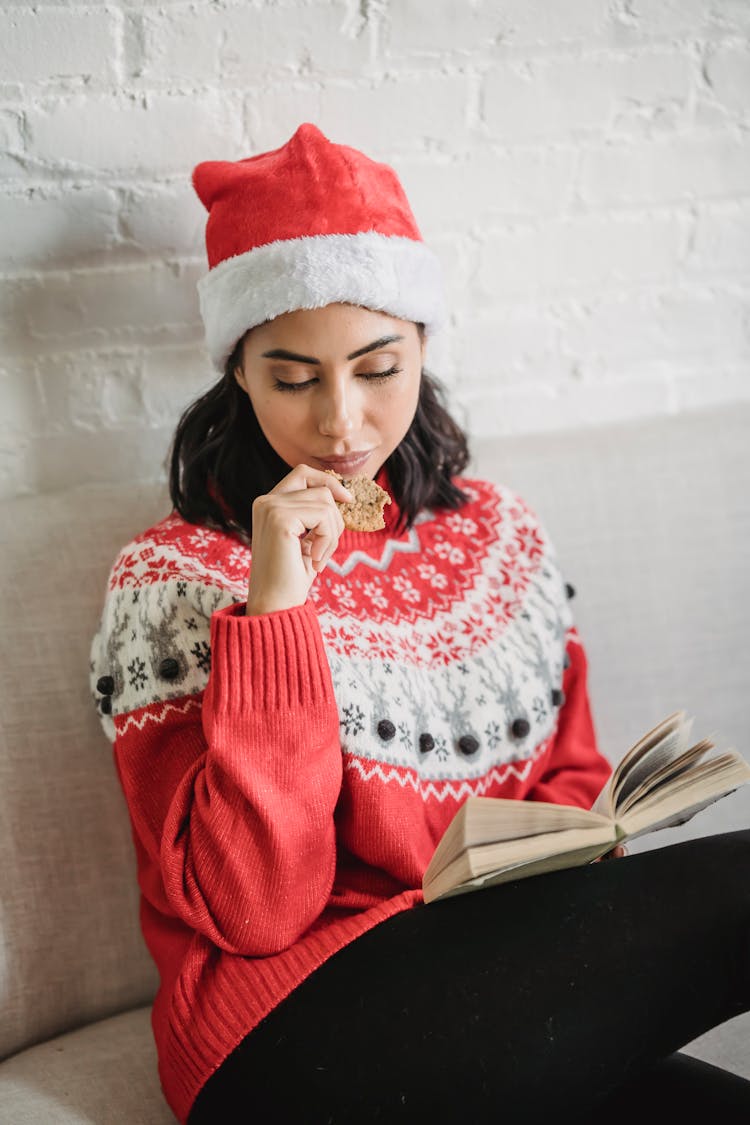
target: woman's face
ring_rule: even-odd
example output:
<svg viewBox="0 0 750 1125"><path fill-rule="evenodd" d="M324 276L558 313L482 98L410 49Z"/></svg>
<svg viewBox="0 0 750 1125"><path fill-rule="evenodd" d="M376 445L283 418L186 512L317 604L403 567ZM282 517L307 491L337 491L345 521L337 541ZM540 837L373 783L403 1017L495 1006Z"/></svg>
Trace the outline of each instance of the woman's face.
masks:
<svg viewBox="0 0 750 1125"><path fill-rule="evenodd" d="M356 306L339 303L322 308L289 312L249 331L242 347L242 367L235 370L236 380L249 396L262 431L275 451L291 467L303 463L315 468L333 469L344 476L364 475L372 479L404 437L416 412L425 346L416 324Z"/></svg>

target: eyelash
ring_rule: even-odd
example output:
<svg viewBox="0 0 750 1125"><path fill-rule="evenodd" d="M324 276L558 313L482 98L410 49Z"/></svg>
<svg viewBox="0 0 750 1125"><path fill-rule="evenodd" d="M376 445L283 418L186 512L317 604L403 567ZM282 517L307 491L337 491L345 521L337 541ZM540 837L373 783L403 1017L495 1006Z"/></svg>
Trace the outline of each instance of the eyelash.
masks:
<svg viewBox="0 0 750 1125"><path fill-rule="evenodd" d="M384 381L401 372L402 369L394 365L386 371L374 373L363 373L360 377L369 382L375 383ZM313 385L317 380L313 379L308 381L300 383L287 383L276 379L274 383L274 388L283 392L290 392L295 393L303 390Z"/></svg>

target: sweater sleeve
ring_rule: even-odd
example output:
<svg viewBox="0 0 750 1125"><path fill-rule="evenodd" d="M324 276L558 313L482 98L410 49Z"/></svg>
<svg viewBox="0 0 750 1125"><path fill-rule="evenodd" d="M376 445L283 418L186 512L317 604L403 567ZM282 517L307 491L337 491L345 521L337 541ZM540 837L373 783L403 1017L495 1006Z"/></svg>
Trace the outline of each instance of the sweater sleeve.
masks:
<svg viewBox="0 0 750 1125"><path fill-rule="evenodd" d="M587 687L587 662L585 652L574 629L567 636L566 651L569 661L563 677L564 702L560 710L556 732L542 762L539 776L527 794L526 799L590 808L612 772L612 765L598 750Z"/></svg>
<svg viewBox="0 0 750 1125"><path fill-rule="evenodd" d="M246 618L243 605L215 610L210 619L210 672L204 694L151 703L141 711L128 711L115 718L115 757L138 846L142 891L158 909L173 914L225 950L254 957L276 953L294 943L324 910L333 882L337 857L333 814L343 780L338 715L326 656L315 611L308 604L292 610Z"/></svg>

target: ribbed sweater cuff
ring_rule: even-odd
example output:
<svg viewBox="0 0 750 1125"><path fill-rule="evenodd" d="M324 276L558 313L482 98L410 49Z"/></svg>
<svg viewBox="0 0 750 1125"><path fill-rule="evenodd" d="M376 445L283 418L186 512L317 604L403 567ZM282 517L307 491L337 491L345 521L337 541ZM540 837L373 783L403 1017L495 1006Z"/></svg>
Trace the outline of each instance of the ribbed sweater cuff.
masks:
<svg viewBox="0 0 750 1125"><path fill-rule="evenodd" d="M245 616L245 604L229 606L214 612L211 619L211 667L212 709L214 714L276 710L299 710L335 703L330 671L316 614L310 603L290 609L256 616Z"/></svg>

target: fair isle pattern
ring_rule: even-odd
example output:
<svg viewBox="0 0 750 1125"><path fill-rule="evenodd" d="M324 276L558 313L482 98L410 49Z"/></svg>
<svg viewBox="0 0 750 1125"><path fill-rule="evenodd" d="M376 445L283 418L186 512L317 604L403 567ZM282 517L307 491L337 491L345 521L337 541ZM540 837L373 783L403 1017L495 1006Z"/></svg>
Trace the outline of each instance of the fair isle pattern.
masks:
<svg viewBox="0 0 750 1125"><path fill-rule="evenodd" d="M162 584L170 580L193 581L237 588L238 596L246 596L246 583L250 562L250 550L234 540L228 548L225 536L213 530L188 524L176 514L168 517L136 539L120 553L111 571L109 582L110 590L131 588L135 586Z"/></svg>
<svg viewBox="0 0 750 1125"><path fill-rule="evenodd" d="M110 676L114 682L112 715L101 718L109 740L114 741L117 719L153 707L152 717L158 716L161 704L201 693L205 689L210 669L210 620L213 612L237 600L229 588L207 584L216 580L213 566L206 582L176 576L180 571L178 553L172 548L169 564L175 573L164 583L155 578L148 554L141 570L134 565L135 552L129 552L128 571L130 585L119 585L120 576L107 598L99 630L93 640L91 652L91 687L93 698L99 699L95 684L101 675ZM177 662L168 679L161 673L165 660ZM159 556L158 565L163 566L164 556ZM186 566L184 573L190 573L194 568Z"/></svg>
<svg viewBox="0 0 750 1125"><path fill-rule="evenodd" d="M384 765L388 778L413 777L415 787L426 794L448 792L463 778L476 785L499 766L533 760L554 732L557 710L551 703L552 690L561 686L565 643L571 623L562 580L543 532L525 504L511 491L485 482L458 480L471 502L458 512L423 513L409 533L372 535L372 549L348 551L345 535L333 560L348 579L324 571L311 590L330 664L340 716L343 758ZM174 513L123 549L112 569L102 626L92 646L92 697L100 674L114 678L113 713L101 719L112 742L119 717L148 714L157 722L160 705L202 693L210 672L210 622L213 611L245 598L251 551L225 535L189 524ZM512 731L517 719L528 722L529 732L520 740ZM162 671L164 660L173 663L167 680Z"/></svg>
<svg viewBox="0 0 750 1125"><path fill-rule="evenodd" d="M537 569L546 546L540 527L522 501L508 490L482 482L457 481L471 502L457 512L424 512L412 531L399 537L373 537L373 549L369 553L369 571L361 575L352 567L345 583L324 572L310 591L318 612L377 626L380 622L413 624L444 614L451 616L458 598L470 599L483 609L491 602L497 615L510 612ZM340 566L350 560L337 551L333 558ZM411 535L410 551L396 549L407 544Z"/></svg>
<svg viewBox="0 0 750 1125"><path fill-rule="evenodd" d="M135 713L120 717L116 725L118 734L122 735L133 729L142 731L147 724L161 724L168 720L171 714L186 715L192 711L200 711L202 705L200 697L188 697L181 703L166 703L158 704L151 708L142 709Z"/></svg>
<svg viewBox="0 0 750 1125"><path fill-rule="evenodd" d="M345 770L356 772L363 781L377 780L386 784L394 782L402 788L410 787L425 800L433 799L443 804L447 797L458 802L470 796L482 796L492 794L511 777L522 782L526 781L535 760L543 756L550 747L551 738L535 749L534 756L519 764L511 763L502 768L493 768L483 776L475 780L464 779L458 782L441 783L432 781L422 782L414 771L400 771L394 768L385 769L381 763L364 761L350 754L346 756L344 763Z"/></svg>
<svg viewBox="0 0 750 1125"><path fill-rule="evenodd" d="M339 577L346 577L358 566L362 565L380 571L386 571L389 567L395 553L417 554L420 550L420 542L416 532L413 528L406 536L406 541L390 538L381 557L375 557L362 550L355 550L341 563L337 562L334 556L328 563L328 570ZM422 513L416 517L416 525L434 518L432 513Z"/></svg>
<svg viewBox="0 0 750 1125"><path fill-rule="evenodd" d="M415 772L421 780L444 781L482 777L496 765L533 757L536 749L551 737L556 724L557 708L552 705L552 691L561 688L566 631L559 617L543 625L544 649L538 651L538 640L511 623L504 636L462 653L454 663L446 666L442 651L428 664L405 660L382 660L376 651L369 660L328 652L341 722L342 751L347 755ZM536 608L529 599L528 619L522 623L532 630L537 624ZM518 719L528 722L528 733L520 740L512 731Z"/></svg>
<svg viewBox="0 0 750 1125"><path fill-rule="evenodd" d="M377 775L380 781L410 776L419 791L441 797L456 788L455 782L470 779L475 788L500 765L533 760L553 734L558 717L552 693L561 688L565 645L572 624L563 585L548 542L526 506L513 493L481 482L461 483L473 502L460 511L426 519L414 530L421 538L417 561L394 557L388 570L343 584L324 574L314 597L327 649L341 721L345 767L350 759L392 767ZM520 739L512 729L519 718L528 724L528 733ZM365 622L356 621L359 598L369 607Z"/></svg>

